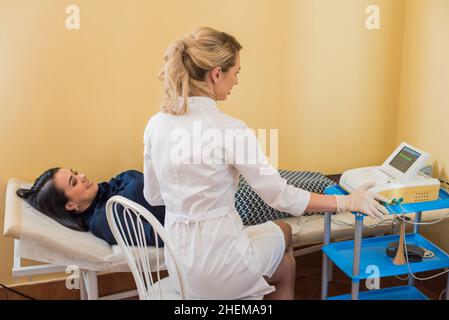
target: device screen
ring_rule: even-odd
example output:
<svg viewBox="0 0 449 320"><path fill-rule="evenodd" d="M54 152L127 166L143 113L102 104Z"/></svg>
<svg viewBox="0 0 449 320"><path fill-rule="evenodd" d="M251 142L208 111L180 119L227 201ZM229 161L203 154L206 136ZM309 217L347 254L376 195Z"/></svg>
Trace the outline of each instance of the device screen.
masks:
<svg viewBox="0 0 449 320"><path fill-rule="evenodd" d="M408 170L419 157L421 154L407 147L404 147L393 159L390 163L391 166L404 173Z"/></svg>

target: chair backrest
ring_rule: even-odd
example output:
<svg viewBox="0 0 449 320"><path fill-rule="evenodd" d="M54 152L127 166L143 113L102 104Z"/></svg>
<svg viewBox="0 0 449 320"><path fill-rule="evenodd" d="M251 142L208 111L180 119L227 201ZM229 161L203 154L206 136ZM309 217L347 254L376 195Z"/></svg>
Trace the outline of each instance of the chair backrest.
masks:
<svg viewBox="0 0 449 320"><path fill-rule="evenodd" d="M162 225L146 208L135 202L121 196L113 196L107 201L106 208L107 219L112 232L126 259L135 280L140 300L164 299L164 291L161 287L159 250L164 251L164 247L160 247L159 238L163 241L165 248L165 254L169 254L176 268L176 275L170 275L171 281L177 281L177 288L181 299L187 299L186 292L185 280L177 262L177 256L174 248ZM155 242L155 246L151 246L147 245L147 239L145 236L144 221L148 222L151 226L154 232ZM156 267L152 268L153 264L149 253L156 254ZM152 279L154 274L156 279Z"/></svg>

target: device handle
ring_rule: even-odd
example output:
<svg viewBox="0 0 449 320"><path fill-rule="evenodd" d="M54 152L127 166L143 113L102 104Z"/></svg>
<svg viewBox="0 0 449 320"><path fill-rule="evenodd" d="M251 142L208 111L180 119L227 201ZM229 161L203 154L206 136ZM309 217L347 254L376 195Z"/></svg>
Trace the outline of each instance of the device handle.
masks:
<svg viewBox="0 0 449 320"><path fill-rule="evenodd" d="M400 237L398 245L398 247L396 255L393 260L394 265L402 265L406 263L406 261L404 251L404 247L405 227L405 222L403 219L399 219L400 231Z"/></svg>

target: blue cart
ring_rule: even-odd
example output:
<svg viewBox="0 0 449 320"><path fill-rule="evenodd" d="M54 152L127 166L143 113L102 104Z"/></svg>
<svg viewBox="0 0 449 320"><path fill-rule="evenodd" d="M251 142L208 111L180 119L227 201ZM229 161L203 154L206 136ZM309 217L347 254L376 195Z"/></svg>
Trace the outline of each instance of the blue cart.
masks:
<svg viewBox="0 0 449 320"><path fill-rule="evenodd" d="M384 236L362 239L362 233L364 214L353 212L355 220L354 240L330 243L331 221L331 212L326 212L324 223L324 241L322 263L322 299L344 300L348 299L357 300L402 300L406 299L415 300L427 299L427 297L414 286L414 279L410 276L407 286L373 290L359 293L359 286L361 280L373 277L371 266L375 266L379 273L379 277L393 276L426 271L449 268L449 255L419 234L419 225L414 225L413 233L406 234L405 239L407 244L414 244L433 252L436 256L419 262L410 262L410 270L408 264L400 265L394 265L391 257L387 256L385 251L389 243L399 240L399 235ZM444 190L440 189L438 200L411 204L402 204L402 208L398 205L387 205L390 214L415 213L415 222L421 222L422 212L449 208L449 195ZM352 280L351 294L333 297L328 297L328 285L334 263ZM344 195L348 193L338 185L329 187L325 190L325 194L332 195ZM448 276L445 299L449 301L449 276Z"/></svg>

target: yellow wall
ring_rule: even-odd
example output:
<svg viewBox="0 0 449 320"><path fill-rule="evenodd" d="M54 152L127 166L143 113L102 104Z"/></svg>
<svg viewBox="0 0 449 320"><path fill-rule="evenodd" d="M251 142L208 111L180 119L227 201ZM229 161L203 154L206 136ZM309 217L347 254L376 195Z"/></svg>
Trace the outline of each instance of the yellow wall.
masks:
<svg viewBox="0 0 449 320"><path fill-rule="evenodd" d="M449 132L448 128L449 118L449 0L439 0L426 1L418 0L407 0L406 17L404 31L404 52L403 56L400 97L396 142L406 141L430 153L431 157L431 163L434 167L434 176L449 179ZM449 253L449 223L440 224L423 227L423 233Z"/></svg>
<svg viewBox="0 0 449 320"><path fill-rule="evenodd" d="M379 164L394 150L401 60L404 11L404 1L377 1L353 0L335 1L315 0L313 1L292 1L292 6L287 17L288 25L286 74L284 104L281 117L282 121L280 138L281 166L296 169L318 170L328 174L340 173L350 168ZM380 30L368 30L365 25L365 21L368 16L365 12L366 6L376 4L380 10Z"/></svg>
<svg viewBox="0 0 449 320"><path fill-rule="evenodd" d="M198 26L206 25L232 33L242 43L240 83L228 100L220 105L224 111L244 120L253 128L279 128L279 166L283 168L320 171L329 174L341 172L349 168L378 164L393 150L398 140L413 136L398 123L398 104L401 97L399 116L408 112L404 103L409 95L400 94L401 66L404 92L404 76L408 66L401 62L404 18L407 11L406 47L415 41L412 22L415 17L406 0L288 0L277 2L271 0L119 1L96 0L60 1L0 0L0 195L4 195L6 182L11 177L32 180L45 169L54 166L68 166L85 172L93 178L102 181L125 169L142 169L142 134L149 116L156 112L161 93L161 85L157 77L162 64L163 52L170 42ZM47 276L12 280L12 240L2 237L0 241L0 283L11 284L52 278ZM65 7L70 4L78 4L81 11L81 30L70 31L65 28ZM366 5L377 4L381 11L381 29L370 31L365 28ZM408 140L447 162L447 154L424 140ZM432 96L437 114L447 97ZM3 229L4 196L0 200L0 229ZM427 3L416 1L415 10ZM424 91L422 99L431 92ZM428 132L423 126L422 135Z"/></svg>
<svg viewBox="0 0 449 320"><path fill-rule="evenodd" d="M407 0L407 16L404 35L404 49L398 125L396 142L406 141L421 148L431 154L432 163L435 167L434 175L448 178L449 162L449 131L448 127L449 119L449 1L443 0L422 1L418 0Z"/></svg>

